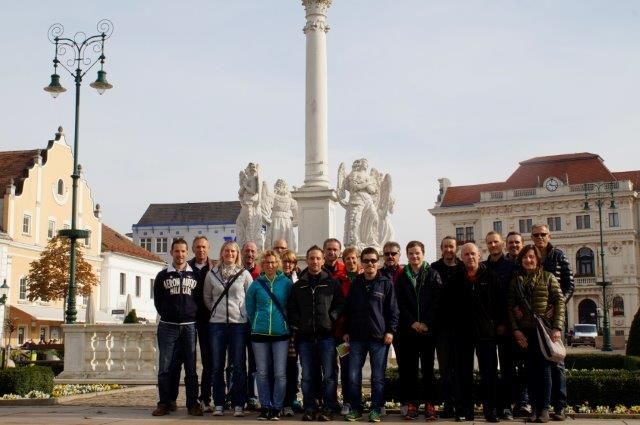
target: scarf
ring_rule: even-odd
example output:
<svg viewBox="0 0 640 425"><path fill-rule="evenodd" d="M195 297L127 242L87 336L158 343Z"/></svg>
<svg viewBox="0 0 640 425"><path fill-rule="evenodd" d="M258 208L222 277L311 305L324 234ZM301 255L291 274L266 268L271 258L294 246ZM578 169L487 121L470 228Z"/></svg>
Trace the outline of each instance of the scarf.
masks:
<svg viewBox="0 0 640 425"><path fill-rule="evenodd" d="M241 267L236 265L236 264L227 265L223 263L222 262L219 268L220 272L220 273L223 279L223 281L227 282L231 277L238 273L241 269Z"/></svg>

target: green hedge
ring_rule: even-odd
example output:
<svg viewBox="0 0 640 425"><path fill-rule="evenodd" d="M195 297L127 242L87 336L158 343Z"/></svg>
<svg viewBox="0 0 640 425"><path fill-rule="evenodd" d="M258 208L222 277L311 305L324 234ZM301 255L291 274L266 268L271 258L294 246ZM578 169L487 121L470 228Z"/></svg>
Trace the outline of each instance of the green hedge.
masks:
<svg viewBox="0 0 640 425"><path fill-rule="evenodd" d="M572 353L566 355L565 362L566 369L610 369L633 370L640 370L640 357L599 353Z"/></svg>
<svg viewBox="0 0 640 425"><path fill-rule="evenodd" d="M49 394L52 392L54 383L53 382L54 375L51 368L42 366L33 366L29 367L23 367L9 368L0 370L0 395L9 394L25 395L34 389Z"/></svg>

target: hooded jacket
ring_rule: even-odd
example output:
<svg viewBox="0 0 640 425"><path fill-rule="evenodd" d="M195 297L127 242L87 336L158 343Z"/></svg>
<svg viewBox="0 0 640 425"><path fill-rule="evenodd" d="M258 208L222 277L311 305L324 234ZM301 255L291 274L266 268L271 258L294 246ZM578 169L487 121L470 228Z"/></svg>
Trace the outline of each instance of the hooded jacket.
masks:
<svg viewBox="0 0 640 425"><path fill-rule="evenodd" d="M277 271L273 281L271 283L264 273L260 274L256 280L251 283L247 292L246 301L246 308L251 324L251 334L265 336L285 336L289 335L289 327L287 323L287 318L280 312L270 296L263 287L261 283L262 281L275 296L286 315L288 300L290 295L292 284L291 280L280 271Z"/></svg>

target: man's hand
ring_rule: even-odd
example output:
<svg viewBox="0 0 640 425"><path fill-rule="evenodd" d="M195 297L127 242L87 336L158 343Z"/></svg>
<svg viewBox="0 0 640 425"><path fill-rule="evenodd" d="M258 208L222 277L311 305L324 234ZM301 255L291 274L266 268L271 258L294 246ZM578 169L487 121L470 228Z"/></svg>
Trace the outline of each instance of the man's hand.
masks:
<svg viewBox="0 0 640 425"><path fill-rule="evenodd" d="M528 346L528 342L526 337L523 332L519 330L515 330L513 334L515 339L517 343L521 348L526 349Z"/></svg>
<svg viewBox="0 0 640 425"><path fill-rule="evenodd" d="M520 307L518 306L517 306L513 308L513 313L516 319L521 320L523 317L523 313Z"/></svg>
<svg viewBox="0 0 640 425"><path fill-rule="evenodd" d="M389 345L392 343L393 339L393 334L389 333L385 333L383 342L384 342L385 345Z"/></svg>

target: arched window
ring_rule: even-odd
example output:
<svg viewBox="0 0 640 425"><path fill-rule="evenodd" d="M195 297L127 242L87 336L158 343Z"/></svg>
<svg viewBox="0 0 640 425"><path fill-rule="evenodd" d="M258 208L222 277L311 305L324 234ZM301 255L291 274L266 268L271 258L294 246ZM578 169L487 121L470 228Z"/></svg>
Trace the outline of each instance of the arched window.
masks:
<svg viewBox="0 0 640 425"><path fill-rule="evenodd" d="M594 276L594 254L592 250L588 247L584 247L579 249L576 255L577 266L576 268L578 273L577 274L581 276Z"/></svg>
<svg viewBox="0 0 640 425"><path fill-rule="evenodd" d="M64 183L62 179L59 179L57 185L57 194L61 196L64 195Z"/></svg>
<svg viewBox="0 0 640 425"><path fill-rule="evenodd" d="M578 317L579 323L586 324L597 324L597 308L596 304L593 300L589 299L584 299L579 303L578 308Z"/></svg>
<svg viewBox="0 0 640 425"><path fill-rule="evenodd" d="M620 296L615 296L613 299L612 304L613 312L613 316L624 316L624 301L622 297Z"/></svg>

